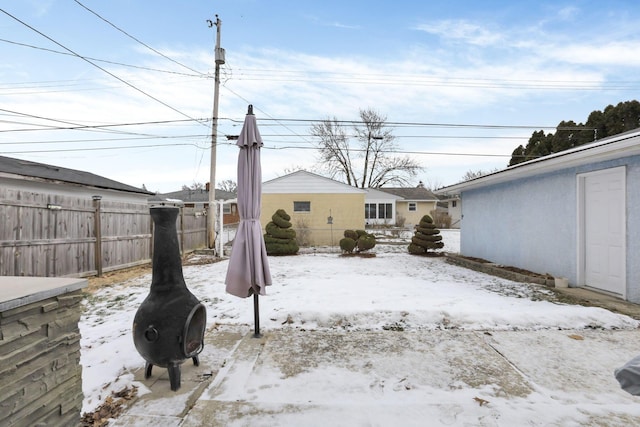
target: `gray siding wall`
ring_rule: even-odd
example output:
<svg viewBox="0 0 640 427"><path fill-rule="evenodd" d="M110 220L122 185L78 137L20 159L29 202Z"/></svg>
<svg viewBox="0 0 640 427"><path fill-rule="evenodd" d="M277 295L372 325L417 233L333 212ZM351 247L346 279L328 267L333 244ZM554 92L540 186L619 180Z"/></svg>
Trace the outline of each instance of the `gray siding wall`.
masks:
<svg viewBox="0 0 640 427"><path fill-rule="evenodd" d="M572 285L577 285L577 174L626 165L627 175L627 238L627 299L634 302L640 302L640 245L640 155L620 159L587 165L463 192L462 197L462 211L461 254L551 275L567 277Z"/></svg>

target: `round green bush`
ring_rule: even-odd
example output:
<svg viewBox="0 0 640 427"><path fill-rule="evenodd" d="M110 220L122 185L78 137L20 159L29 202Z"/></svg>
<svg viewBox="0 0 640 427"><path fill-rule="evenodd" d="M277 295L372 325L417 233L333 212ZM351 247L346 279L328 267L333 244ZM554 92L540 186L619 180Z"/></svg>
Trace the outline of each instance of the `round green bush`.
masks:
<svg viewBox="0 0 640 427"><path fill-rule="evenodd" d="M359 236L358 235L356 231L352 230L345 230L343 234L345 238L350 238L355 241L357 240Z"/></svg>
<svg viewBox="0 0 640 427"><path fill-rule="evenodd" d="M361 252L369 250L376 246L376 242L375 237L372 235L367 234L365 235L360 236L356 243L357 243L358 251Z"/></svg>
<svg viewBox="0 0 640 427"><path fill-rule="evenodd" d="M344 237L339 241L339 245L342 251L346 253L352 253L356 246L356 240L355 240L350 237Z"/></svg>
<svg viewBox="0 0 640 427"><path fill-rule="evenodd" d="M370 233L368 233L364 230L356 230L356 233L358 237L359 238L363 236L365 236L369 234Z"/></svg>

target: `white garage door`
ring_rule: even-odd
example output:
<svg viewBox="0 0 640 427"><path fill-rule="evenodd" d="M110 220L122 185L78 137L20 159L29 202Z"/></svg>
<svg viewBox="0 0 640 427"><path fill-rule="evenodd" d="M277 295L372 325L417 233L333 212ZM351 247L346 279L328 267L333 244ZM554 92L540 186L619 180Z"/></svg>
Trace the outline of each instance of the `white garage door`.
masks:
<svg viewBox="0 0 640 427"><path fill-rule="evenodd" d="M625 168L621 167L591 173L583 175L583 198L584 250L584 285L625 296L626 281L625 277L626 261L626 223Z"/></svg>

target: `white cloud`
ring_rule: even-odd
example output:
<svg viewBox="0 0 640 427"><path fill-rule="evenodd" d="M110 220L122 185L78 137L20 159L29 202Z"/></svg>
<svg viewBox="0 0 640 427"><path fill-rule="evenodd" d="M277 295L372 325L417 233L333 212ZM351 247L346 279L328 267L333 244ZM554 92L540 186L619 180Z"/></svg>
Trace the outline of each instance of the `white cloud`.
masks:
<svg viewBox="0 0 640 427"><path fill-rule="evenodd" d="M36 16L41 17L47 15L51 7L54 2L54 0L30 0L29 2L30 4L33 8L35 10Z"/></svg>
<svg viewBox="0 0 640 427"><path fill-rule="evenodd" d="M358 30L362 28L360 25L351 25L345 24L335 21L328 24L326 25L338 28Z"/></svg>
<svg viewBox="0 0 640 427"><path fill-rule="evenodd" d="M472 45L485 46L495 45L503 40L502 34L493 32L482 26L463 20L445 20L441 21L429 22L417 26L416 29L422 31L438 36L444 39L448 39L456 41L461 41Z"/></svg>
<svg viewBox="0 0 640 427"><path fill-rule="evenodd" d="M574 19L576 15L578 15L580 11L580 9L575 6L566 6L562 8L557 12L557 14L558 18L563 21L570 21Z"/></svg>
<svg viewBox="0 0 640 427"><path fill-rule="evenodd" d="M627 40L621 41L585 44L577 43L567 45L557 49L546 50L546 54L551 58L573 64L588 65L598 65L610 67L617 66L632 67L636 67L640 66L640 57L636 53L640 51L640 40ZM637 74L632 77L636 79Z"/></svg>

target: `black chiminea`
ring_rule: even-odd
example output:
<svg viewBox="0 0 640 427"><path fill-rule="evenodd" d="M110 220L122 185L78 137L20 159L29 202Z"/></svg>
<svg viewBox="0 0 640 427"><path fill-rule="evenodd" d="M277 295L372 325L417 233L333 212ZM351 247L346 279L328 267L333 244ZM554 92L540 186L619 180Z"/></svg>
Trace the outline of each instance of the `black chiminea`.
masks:
<svg viewBox="0 0 640 427"><path fill-rule="evenodd" d="M150 213L154 223L154 234L152 264L152 280L149 294L139 307L135 316L133 326L133 338L136 349L146 361L145 378L150 378L153 365L167 367L172 391L180 389L181 377L180 366L185 359L192 358L194 365L199 366L198 354L203 350L206 321L206 308L187 288L183 275L176 225L179 207L150 207Z"/></svg>

